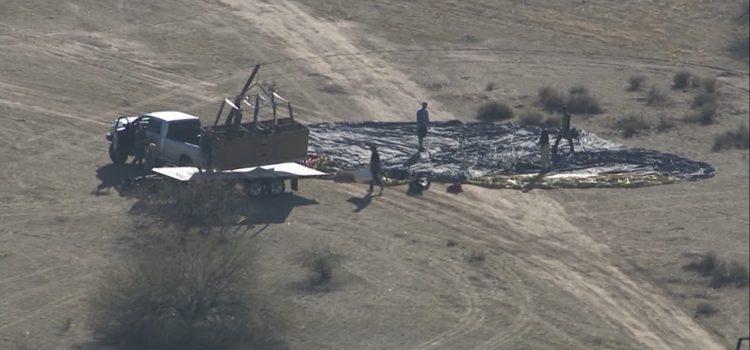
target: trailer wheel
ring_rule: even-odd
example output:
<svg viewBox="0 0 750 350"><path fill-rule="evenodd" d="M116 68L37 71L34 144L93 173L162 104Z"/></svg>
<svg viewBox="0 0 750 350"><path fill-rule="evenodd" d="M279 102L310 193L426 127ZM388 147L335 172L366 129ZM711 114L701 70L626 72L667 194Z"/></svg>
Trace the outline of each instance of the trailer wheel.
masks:
<svg viewBox="0 0 750 350"><path fill-rule="evenodd" d="M271 195L278 195L282 194L285 190L285 184L284 180L273 180L269 183L268 187L270 196Z"/></svg>
<svg viewBox="0 0 750 350"><path fill-rule="evenodd" d="M248 181L246 184L247 189L247 193L249 197L255 198L259 197L263 195L265 191L265 187L263 183L259 181Z"/></svg>

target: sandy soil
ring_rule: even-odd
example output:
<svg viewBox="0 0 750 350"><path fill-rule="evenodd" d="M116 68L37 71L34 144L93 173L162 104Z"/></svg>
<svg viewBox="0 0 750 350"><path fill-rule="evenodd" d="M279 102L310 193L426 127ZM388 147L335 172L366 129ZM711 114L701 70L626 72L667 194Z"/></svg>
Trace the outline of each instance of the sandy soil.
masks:
<svg viewBox="0 0 750 350"><path fill-rule="evenodd" d="M341 120L410 120L422 99L431 102L433 118L471 120L478 105L491 100L507 101L519 112L536 109L535 92L543 84L564 88L583 82L601 99L606 112L597 117L576 117L574 124L630 146L654 148L709 162L719 167L716 178L699 182L635 189L499 191L466 186L464 194L450 195L440 185L418 198L405 196L403 187L387 188L384 195L366 199L364 185L306 181L298 195L271 203L279 218L245 228L261 249L260 285L285 319L285 343L293 349L722 349L749 333L748 290L730 287L714 290L703 280L681 268L697 254L714 250L721 258L748 263L749 246L748 151L710 152L713 136L748 120L748 65L725 54L725 42L747 28L733 20L738 11L732 1L677 1L641 2L577 1L554 3L539 1L264 1L80 1L76 2L7 0L0 3L0 292L0 348L97 348L86 322L86 298L113 257L127 256L132 222L127 212L134 203L111 190L92 194L125 176L108 165L104 132L115 113L178 109L212 119L221 98L233 95L254 64L264 62L260 79L274 83L299 107L301 119L310 122ZM626 77L636 73L648 75L648 81L667 90L672 76L679 68L721 79L719 119L707 128L681 122L694 92L670 91L670 104L659 108L646 107L642 92L625 92ZM306 276L294 259L300 252L319 242L330 244L347 256L329 293L309 294L290 287ZM674 130L625 140L609 128L614 121L631 112L655 121L662 115L677 122ZM712 303L719 311L710 318L692 317L697 303ZM485 256L484 262L469 262L471 254Z"/></svg>

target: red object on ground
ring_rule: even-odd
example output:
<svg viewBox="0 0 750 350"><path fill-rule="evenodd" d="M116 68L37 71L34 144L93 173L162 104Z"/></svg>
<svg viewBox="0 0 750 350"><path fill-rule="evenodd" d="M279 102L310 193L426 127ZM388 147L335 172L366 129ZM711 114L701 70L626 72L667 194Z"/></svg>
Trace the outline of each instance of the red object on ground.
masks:
<svg viewBox="0 0 750 350"><path fill-rule="evenodd" d="M455 183L448 186L447 191L447 192L451 193L456 194L463 192L462 189L462 185L459 183Z"/></svg>

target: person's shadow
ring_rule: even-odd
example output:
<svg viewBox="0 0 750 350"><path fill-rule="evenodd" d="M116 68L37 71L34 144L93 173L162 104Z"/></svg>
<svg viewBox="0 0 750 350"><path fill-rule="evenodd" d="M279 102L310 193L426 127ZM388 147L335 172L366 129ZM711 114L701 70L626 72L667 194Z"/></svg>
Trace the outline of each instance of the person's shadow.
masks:
<svg viewBox="0 0 750 350"><path fill-rule="evenodd" d="M354 212L360 212L370 205L369 204L372 202L373 197L373 193L369 190L365 196L361 198L357 197L352 197L347 200L347 202L349 202L357 206L356 207L353 211Z"/></svg>
<svg viewBox="0 0 750 350"><path fill-rule="evenodd" d="M531 178L530 182L523 186L522 191L524 193L526 193L534 189L537 184L551 171L546 169L538 173L538 174Z"/></svg>

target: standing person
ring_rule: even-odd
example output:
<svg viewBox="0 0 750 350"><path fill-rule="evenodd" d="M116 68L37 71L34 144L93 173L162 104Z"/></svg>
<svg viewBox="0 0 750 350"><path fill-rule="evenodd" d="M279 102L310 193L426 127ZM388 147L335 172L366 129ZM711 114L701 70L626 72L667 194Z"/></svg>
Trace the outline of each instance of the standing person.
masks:
<svg viewBox="0 0 750 350"><path fill-rule="evenodd" d="M562 118L562 124L560 129L557 135L555 143L552 149L554 154L557 154L558 148L560 142L563 137L567 140L570 148L570 152L574 154L574 146L572 138L571 125L571 115L568 111L566 105L563 105L562 110L563 115Z"/></svg>
<svg viewBox="0 0 750 350"><path fill-rule="evenodd" d="M145 156L146 150L146 128L147 124L139 124L135 130L134 145L134 159L132 163L136 165L142 165Z"/></svg>
<svg viewBox="0 0 750 350"><path fill-rule="evenodd" d="M379 154L376 145L371 145L370 148L371 151L370 168L372 179L369 185L369 193L372 193L374 185L376 184L380 186L380 195L383 191L383 186L381 174L381 163Z"/></svg>
<svg viewBox="0 0 750 350"><path fill-rule="evenodd" d="M538 143L540 147L541 159L541 163L542 171L548 171L550 168L550 147L549 134L545 127L543 128Z"/></svg>
<svg viewBox="0 0 750 350"><path fill-rule="evenodd" d="M419 150L422 151L424 150L423 143L424 138L426 137L429 126L429 113L427 109L427 102L423 102L421 109L417 111L417 119L416 117L417 125L417 131L419 143Z"/></svg>

